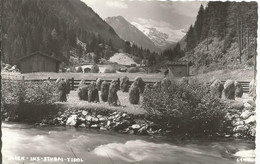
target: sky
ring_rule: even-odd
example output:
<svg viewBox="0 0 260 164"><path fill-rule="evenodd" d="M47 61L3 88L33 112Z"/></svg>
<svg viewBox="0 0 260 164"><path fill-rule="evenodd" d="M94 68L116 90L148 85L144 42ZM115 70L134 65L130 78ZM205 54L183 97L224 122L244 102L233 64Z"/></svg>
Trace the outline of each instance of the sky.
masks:
<svg viewBox="0 0 260 164"><path fill-rule="evenodd" d="M148 25L152 27L161 27L168 28L174 30L187 30L191 24L193 24L196 18L198 10L201 4L203 4L205 8L208 2L198 1L192 1L188 2L182 1L167 1L145 0L81 0L89 6L104 19L108 17L115 16L123 16L127 20L132 23L137 23L146 26Z"/></svg>

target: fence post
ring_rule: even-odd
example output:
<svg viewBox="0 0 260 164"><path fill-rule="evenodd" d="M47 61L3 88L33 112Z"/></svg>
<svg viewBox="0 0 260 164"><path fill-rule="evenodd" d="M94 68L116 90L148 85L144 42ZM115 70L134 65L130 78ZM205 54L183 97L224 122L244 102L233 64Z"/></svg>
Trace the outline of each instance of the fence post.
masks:
<svg viewBox="0 0 260 164"><path fill-rule="evenodd" d="M71 89L74 90L74 77L72 77L71 82Z"/></svg>
<svg viewBox="0 0 260 164"><path fill-rule="evenodd" d="M50 77L48 77L48 81L50 81Z"/></svg>
<svg viewBox="0 0 260 164"><path fill-rule="evenodd" d="M24 75L23 77L22 75L22 81L26 80L25 79Z"/></svg>

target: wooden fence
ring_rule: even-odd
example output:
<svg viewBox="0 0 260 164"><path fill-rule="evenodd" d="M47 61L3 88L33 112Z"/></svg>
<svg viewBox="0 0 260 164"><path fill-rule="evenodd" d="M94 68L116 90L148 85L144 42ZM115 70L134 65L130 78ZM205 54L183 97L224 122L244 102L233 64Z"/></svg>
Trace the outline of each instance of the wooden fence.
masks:
<svg viewBox="0 0 260 164"><path fill-rule="evenodd" d="M71 90L76 90L78 87L81 80L72 78L68 80L70 80L70 86ZM246 81L237 81L242 85L243 89L243 93L248 93L249 91L249 86L250 82ZM50 79L52 78L45 79L41 79L28 80L24 79L24 75L22 78L22 80L27 81L39 82L49 80L49 81L53 81L53 82L57 80L58 79ZM85 84L88 85L94 80L85 80ZM145 81L145 84L153 84L156 82ZM110 83L113 80L105 80ZM2 79L2 81L8 80L6 79ZM134 81L130 81L130 84L134 83L132 82ZM221 82L225 83L225 81L223 81Z"/></svg>

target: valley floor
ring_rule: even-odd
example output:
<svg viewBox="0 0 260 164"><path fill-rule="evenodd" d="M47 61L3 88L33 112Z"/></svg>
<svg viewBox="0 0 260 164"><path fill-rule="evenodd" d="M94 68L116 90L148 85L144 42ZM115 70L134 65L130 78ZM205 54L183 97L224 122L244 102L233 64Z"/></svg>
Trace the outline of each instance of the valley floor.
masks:
<svg viewBox="0 0 260 164"><path fill-rule="evenodd" d="M46 72L32 73L24 74L8 72L1 72L2 79L21 79L23 75L27 80L38 79L48 79L49 76L52 79L63 78L86 79L91 80L95 80L98 78L100 78L104 80L111 80L119 78L125 76L129 77L130 81L133 81L137 76L142 77L143 81L154 82L161 81L164 77L163 73L153 73L149 74L145 73L106 73L108 74L102 73L58 73ZM235 70L219 70L201 74L193 75L189 76L194 79L195 79L199 82L208 82L214 78L223 81L230 79L232 80L245 81L249 81L253 80L254 76L254 71L251 69L237 69ZM179 79L181 78L177 78L175 79Z"/></svg>

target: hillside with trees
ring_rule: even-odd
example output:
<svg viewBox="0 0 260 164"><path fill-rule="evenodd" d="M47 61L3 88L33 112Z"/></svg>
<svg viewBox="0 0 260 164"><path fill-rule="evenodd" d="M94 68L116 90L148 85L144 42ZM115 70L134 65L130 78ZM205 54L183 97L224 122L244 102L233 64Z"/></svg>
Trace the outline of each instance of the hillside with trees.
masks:
<svg viewBox="0 0 260 164"><path fill-rule="evenodd" d="M79 0L22 0L3 0L1 9L3 19L1 19L2 23L1 34L2 32L2 45L3 49L2 54L2 60L4 63L15 64L19 58L30 54L36 51L40 51L65 61L69 62L70 56L80 58L90 52L95 52L94 60L97 64L101 58L105 58L109 59L114 53L119 51L120 49L128 53L132 53L142 59L146 59L153 60L153 55L150 51L124 41L116 34L112 27L107 24L102 18L84 3ZM150 63L155 63L151 61Z"/></svg>
<svg viewBox="0 0 260 164"><path fill-rule="evenodd" d="M176 61L181 60L189 61L192 65L192 69L194 73L201 73L221 69L233 68L231 69L250 67L254 66L254 56L256 53L257 21L258 21L257 12L258 7L256 2L244 2L240 3L234 2L209 2L207 6L205 7L201 5L197 15L195 23L189 27L189 29L185 37L176 44L167 49L161 54L167 58L167 59ZM185 51L185 56L183 55L183 51ZM176 53L178 49L180 53Z"/></svg>
<svg viewBox="0 0 260 164"><path fill-rule="evenodd" d="M257 22L258 19L257 14L257 9L258 7L256 2L243 2L239 3L235 2L209 2L205 8L201 5L194 25L191 25L186 36L186 56L182 59L192 62L194 71L198 73L212 70L228 68L243 68L254 65L254 56L256 53Z"/></svg>

